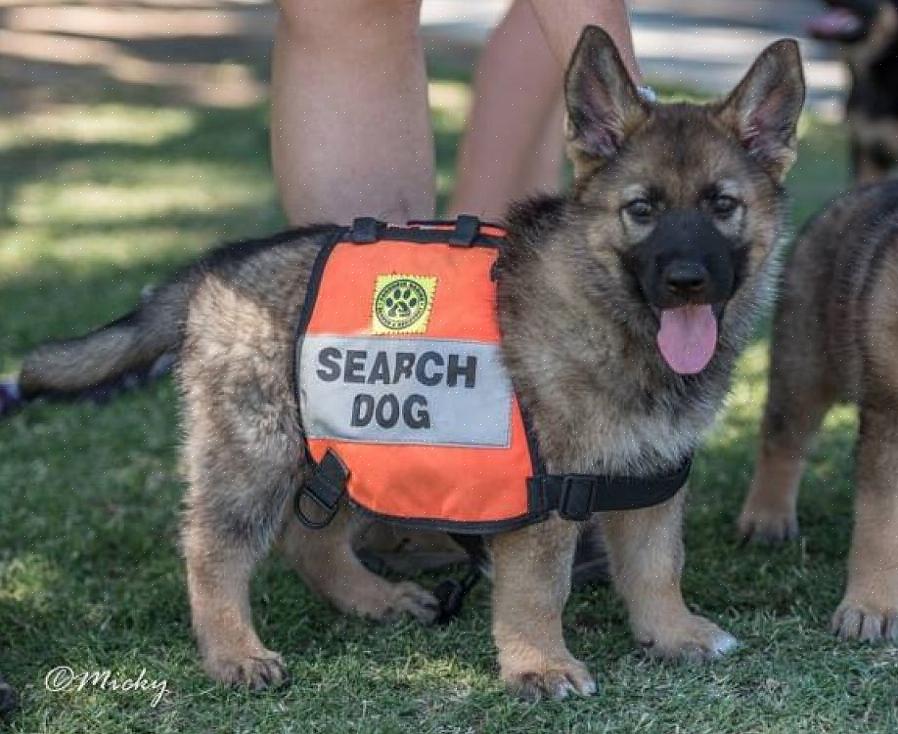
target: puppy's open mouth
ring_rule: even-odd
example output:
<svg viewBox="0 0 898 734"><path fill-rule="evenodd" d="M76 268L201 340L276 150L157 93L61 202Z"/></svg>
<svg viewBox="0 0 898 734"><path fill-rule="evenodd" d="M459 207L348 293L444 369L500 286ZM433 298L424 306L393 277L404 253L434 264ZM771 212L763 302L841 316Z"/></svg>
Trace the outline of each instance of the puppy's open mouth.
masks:
<svg viewBox="0 0 898 734"><path fill-rule="evenodd" d="M723 304L691 304L671 308L653 309L658 317L659 323L657 342L661 355L670 368L675 372L682 375L692 375L700 373L709 363L713 357L717 347L718 337L718 322L723 310Z"/></svg>

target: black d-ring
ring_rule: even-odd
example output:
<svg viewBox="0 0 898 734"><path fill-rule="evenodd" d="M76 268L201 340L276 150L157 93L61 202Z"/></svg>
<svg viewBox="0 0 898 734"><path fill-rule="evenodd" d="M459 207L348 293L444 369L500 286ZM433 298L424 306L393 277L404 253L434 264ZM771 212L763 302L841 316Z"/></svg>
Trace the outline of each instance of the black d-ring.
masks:
<svg viewBox="0 0 898 734"><path fill-rule="evenodd" d="M324 456L317 465L306 483L296 494L294 498L294 511L297 517L303 525L311 529L321 529L325 527L332 521L338 510L340 500L345 492L346 485L349 475L348 470L336 453L328 449ZM305 512L302 506L303 497L308 497L324 511L324 518L320 520L314 520Z"/></svg>
<svg viewBox="0 0 898 734"><path fill-rule="evenodd" d="M294 499L294 510L295 514L299 520L305 527L316 530L325 528L333 519L337 511L337 507L330 508L318 499L314 494L303 489L296 493ZM322 520L314 520L302 509L302 499L309 497L312 501L324 510L324 516Z"/></svg>

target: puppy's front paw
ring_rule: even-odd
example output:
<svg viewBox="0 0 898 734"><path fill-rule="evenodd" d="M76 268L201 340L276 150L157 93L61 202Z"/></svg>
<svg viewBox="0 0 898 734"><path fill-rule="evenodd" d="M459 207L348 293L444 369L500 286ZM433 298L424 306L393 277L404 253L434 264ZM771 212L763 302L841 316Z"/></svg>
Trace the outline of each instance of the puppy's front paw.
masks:
<svg viewBox="0 0 898 734"><path fill-rule="evenodd" d="M749 501L743 509L737 523L739 537L744 541L771 545L778 544L795 539L799 534L799 526L795 510L785 508L753 507Z"/></svg>
<svg viewBox="0 0 898 734"><path fill-rule="evenodd" d="M570 656L567 660L548 663L544 666L537 665L527 666L502 666L502 677L510 693L526 701L535 702L545 699L554 700L566 699L571 693L586 696L594 694L597 689L596 683L584 664Z"/></svg>
<svg viewBox="0 0 898 734"><path fill-rule="evenodd" d="M738 645L737 639L710 621L697 615L690 614L679 620L674 620L664 625L660 625L652 636L640 636L639 642L649 657L661 659L683 661L707 661L715 659L735 649Z"/></svg>
<svg viewBox="0 0 898 734"><path fill-rule="evenodd" d="M843 601L837 609L832 618L831 631L843 640L857 640L863 642L898 642L898 604L887 609L880 605L857 602Z"/></svg>
<svg viewBox="0 0 898 734"><path fill-rule="evenodd" d="M204 668L212 678L228 685L243 686L255 691L259 691L280 686L289 679L288 673L280 655L267 649L251 655L216 655L207 657L204 661Z"/></svg>

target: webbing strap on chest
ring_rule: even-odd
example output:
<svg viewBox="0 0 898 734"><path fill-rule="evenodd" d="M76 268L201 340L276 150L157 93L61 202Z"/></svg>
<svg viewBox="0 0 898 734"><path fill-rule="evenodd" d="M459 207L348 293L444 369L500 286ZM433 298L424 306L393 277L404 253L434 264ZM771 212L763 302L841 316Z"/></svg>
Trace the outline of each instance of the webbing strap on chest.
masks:
<svg viewBox="0 0 898 734"><path fill-rule="evenodd" d="M677 469L671 473L644 477L582 474L540 474L528 479L528 489L532 498L531 513L534 522L545 518L551 511L557 511L560 517L573 521L586 521L593 513L639 509L656 505L673 497L686 482L692 466L691 457L687 457ZM316 529L325 527L335 515L349 476L347 468L333 451L328 450L304 486L295 496L296 515L305 526ZM320 519L311 518L302 506L303 498L307 498L317 505L322 514Z"/></svg>
<svg viewBox="0 0 898 734"><path fill-rule="evenodd" d="M691 457L687 457L675 471L669 474L641 477L580 474L548 474L533 476L527 481L532 495L543 506L534 508L536 512L545 513L556 510L562 518L574 521L586 521L592 513L639 509L659 504L673 497L685 483L691 470Z"/></svg>

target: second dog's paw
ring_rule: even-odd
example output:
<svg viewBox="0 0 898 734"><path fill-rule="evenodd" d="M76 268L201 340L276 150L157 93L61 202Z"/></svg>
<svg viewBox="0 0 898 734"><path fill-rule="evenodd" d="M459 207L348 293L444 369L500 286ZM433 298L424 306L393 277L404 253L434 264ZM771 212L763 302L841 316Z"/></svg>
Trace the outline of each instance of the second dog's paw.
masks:
<svg viewBox="0 0 898 734"><path fill-rule="evenodd" d="M670 623L659 629L655 635L647 639L643 638L638 641L648 656L660 659L680 661L709 661L720 657L738 648L738 640L709 620L696 615L690 615L683 620Z"/></svg>
<svg viewBox="0 0 898 734"><path fill-rule="evenodd" d="M554 700L562 700L573 694L586 696L593 695L597 689L596 683L584 664L573 658L549 666L539 670L502 670L502 677L510 693L526 701L535 702L545 699Z"/></svg>
<svg viewBox="0 0 898 734"><path fill-rule="evenodd" d="M290 678L280 655L271 651L265 650L260 653L242 657L237 655L231 656L223 655L207 658L204 662L204 668L211 677L227 685L242 686L255 691L259 691L280 686Z"/></svg>
<svg viewBox="0 0 898 734"><path fill-rule="evenodd" d="M737 528L739 536L743 541L771 545L783 543L797 538L799 534L799 527L796 513L791 510L780 510L765 508L753 508L746 506L743 510L737 522Z"/></svg>
<svg viewBox="0 0 898 734"><path fill-rule="evenodd" d="M837 609L832 618L831 631L843 640L857 640L863 642L898 642L898 606L887 610L873 605L843 601Z"/></svg>

